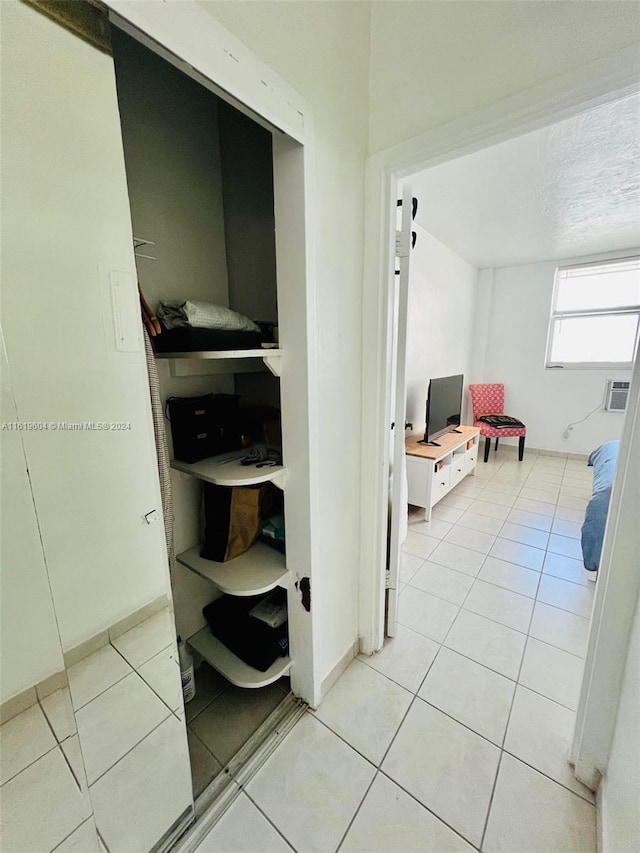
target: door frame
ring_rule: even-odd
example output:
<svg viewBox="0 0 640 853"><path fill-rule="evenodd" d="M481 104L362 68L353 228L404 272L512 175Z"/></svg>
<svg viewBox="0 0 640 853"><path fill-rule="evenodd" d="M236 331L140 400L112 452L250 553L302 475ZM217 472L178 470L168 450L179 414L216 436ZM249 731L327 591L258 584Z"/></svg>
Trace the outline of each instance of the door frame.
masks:
<svg viewBox="0 0 640 853"><path fill-rule="evenodd" d="M368 440L362 443L360 615L360 650L368 655L380 649L384 639L384 608L389 440L387 417L391 384L391 315L389 299L394 269L396 200L402 179L415 172L433 167L571 117L588 109L638 91L637 69L640 62L640 49L632 46L466 116L370 156L366 166L363 307L363 362L362 389L363 432Z"/></svg>
<svg viewBox="0 0 640 853"><path fill-rule="evenodd" d="M478 111L369 157L366 170L363 311L363 352L369 354L363 361L362 401L363 425L368 437L362 448L360 614L360 651L370 655L382 647L384 640L384 618L389 458L388 414L391 384L391 315L389 297L395 249L395 203L402 179L420 170L430 168L554 123L638 91L637 69L640 62L640 51L635 45ZM615 697L612 708L609 702L607 721L596 709L602 696L593 667L611 660L611 648L625 649L638 595L626 600L624 619L611 617L613 606L596 606L590 641L586 671L590 673L590 688L583 688L578 716L581 734L574 745L573 757L582 779L592 778L595 754L606 764L605 750L592 744L596 726L606 724L610 735L613 729L622 673L603 682ZM622 598L619 578L612 573L606 585L599 583L597 597L611 597L618 603ZM608 652L595 659L599 638L608 637ZM630 398L630 413L640 392L636 381L634 394ZM611 506L619 511L619 501Z"/></svg>
<svg viewBox="0 0 640 853"><path fill-rule="evenodd" d="M313 177L313 122L310 108L302 96L260 60L214 18L191 0L177 3L143 3L130 0L104 0L114 23L192 78L272 132L273 144L276 251L278 270L279 332L284 351L281 360L281 404L283 416L283 440L287 449L287 527L291 530L287 543L288 562L298 570L292 574L289 592L289 626L292 659L291 680L294 693L316 708L321 698L322 680L318 665L318 622L308 604L306 590L321 583L322 573L314 571L320 562L318 533L311 521L317 514L319 486L318 446L318 383L313 211L314 190ZM323 597L315 588L315 600Z"/></svg>

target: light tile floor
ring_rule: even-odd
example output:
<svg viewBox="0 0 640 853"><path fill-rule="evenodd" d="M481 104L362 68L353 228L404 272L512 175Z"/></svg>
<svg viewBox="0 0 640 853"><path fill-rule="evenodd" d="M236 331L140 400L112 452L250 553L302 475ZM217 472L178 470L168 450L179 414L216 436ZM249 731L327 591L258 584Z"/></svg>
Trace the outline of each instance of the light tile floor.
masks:
<svg viewBox="0 0 640 853"><path fill-rule="evenodd" d="M410 508L409 533L403 549L398 632L376 656L356 659L314 713L307 713L267 761L201 845L198 853L232 853L291 850L324 853L395 853L473 851L513 853L596 853L594 795L575 780L567 761L584 658L594 588L580 562L579 534L592 476L584 461L528 453L521 464L503 448L436 506L431 523L423 522L423 512Z"/></svg>
<svg viewBox="0 0 640 853"><path fill-rule="evenodd" d="M277 682L261 689L245 690L234 686L203 661L195 671L196 695L185 707L194 799L197 798L290 692L289 677L283 677Z"/></svg>
<svg viewBox="0 0 640 853"><path fill-rule="evenodd" d="M58 690L0 726L1 784L0 834L2 851L17 853L98 853L100 842L109 853L147 853L181 816L192 808L192 792L180 675L170 611L161 611L68 669L69 686Z"/></svg>

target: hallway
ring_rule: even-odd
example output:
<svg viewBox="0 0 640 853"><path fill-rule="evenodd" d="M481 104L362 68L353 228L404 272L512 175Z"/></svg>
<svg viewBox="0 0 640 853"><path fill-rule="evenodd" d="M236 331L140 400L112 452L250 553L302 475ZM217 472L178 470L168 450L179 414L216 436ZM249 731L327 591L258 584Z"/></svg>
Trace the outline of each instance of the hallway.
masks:
<svg viewBox="0 0 640 853"><path fill-rule="evenodd" d="M594 795L576 781L567 762L581 680L594 589L580 563L580 528L592 477L584 460L526 453L523 464L506 448L502 448L438 504L428 525L421 519L423 511L410 508L409 533L403 547L398 633L377 656L355 660L313 715L310 711L281 744L199 848L199 853L242 851L295 851L393 853L484 850L488 853L596 853Z"/></svg>

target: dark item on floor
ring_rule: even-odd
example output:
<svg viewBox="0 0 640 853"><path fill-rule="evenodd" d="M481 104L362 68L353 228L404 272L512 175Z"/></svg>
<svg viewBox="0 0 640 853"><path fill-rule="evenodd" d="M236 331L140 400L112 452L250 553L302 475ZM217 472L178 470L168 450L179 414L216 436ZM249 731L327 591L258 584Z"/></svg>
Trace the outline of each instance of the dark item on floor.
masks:
<svg viewBox="0 0 640 853"><path fill-rule="evenodd" d="M241 448L241 444L238 417L239 396L230 394L208 394L196 397L168 397L165 412L170 423L174 458L190 463Z"/></svg>
<svg viewBox="0 0 640 853"><path fill-rule="evenodd" d="M283 499L282 492L270 482L252 486L230 487L220 486L204 483L205 538L200 557L219 562L225 562L247 551L257 540L269 518L283 511Z"/></svg>
<svg viewBox="0 0 640 853"><path fill-rule="evenodd" d="M594 468L592 495L587 506L581 532L581 539L584 568L590 571L597 571L599 567L612 489L619 451L620 441L614 440L602 444L590 454L587 464Z"/></svg>
<svg viewBox="0 0 640 853"><path fill-rule="evenodd" d="M224 595L203 608L203 614L214 636L246 664L265 673L278 657L287 656L289 649L287 621L276 628L272 628L264 622L251 616L249 612L264 599L274 595L275 590L264 595L243 597ZM277 591L286 603L286 590L277 590Z"/></svg>

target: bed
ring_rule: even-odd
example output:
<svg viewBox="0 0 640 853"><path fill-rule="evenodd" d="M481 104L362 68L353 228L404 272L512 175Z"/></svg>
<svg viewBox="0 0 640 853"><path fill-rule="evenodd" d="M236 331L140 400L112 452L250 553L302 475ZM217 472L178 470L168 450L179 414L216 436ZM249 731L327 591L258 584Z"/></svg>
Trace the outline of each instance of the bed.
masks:
<svg viewBox="0 0 640 853"><path fill-rule="evenodd" d="M589 571L597 571L599 567L602 547L620 443L617 439L604 443L591 453L587 464L594 468L592 495L588 503L581 533L581 539L584 567Z"/></svg>

